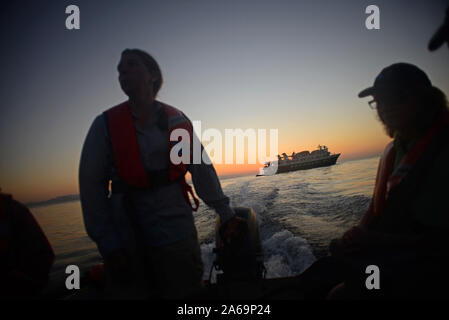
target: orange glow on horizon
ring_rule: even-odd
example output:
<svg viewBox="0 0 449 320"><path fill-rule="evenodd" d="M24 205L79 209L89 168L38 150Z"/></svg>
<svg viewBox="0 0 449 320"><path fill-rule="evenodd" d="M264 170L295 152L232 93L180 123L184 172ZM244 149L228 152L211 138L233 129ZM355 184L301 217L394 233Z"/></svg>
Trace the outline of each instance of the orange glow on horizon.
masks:
<svg viewBox="0 0 449 320"><path fill-rule="evenodd" d="M77 166L73 165L70 169L61 167L50 173L46 172L45 178L43 172L37 173L28 172L15 179L7 179L6 183L1 186L4 193L11 193L15 199L24 203L42 201L65 195L78 194ZM391 139L378 129L361 135L356 135L349 133L339 132L339 137L331 136L326 139L321 138L313 139L316 141L323 141L329 149L330 153L342 153L338 161L345 161L379 155L381 154L385 146ZM244 164L220 164L214 163L215 170L220 178L248 175L256 175L264 164L248 164L248 159L247 155L248 151L247 145L245 145L245 157ZM286 152L289 156L293 151L298 152L305 150L311 151L316 150L318 143L314 142L305 144L295 137L288 136L288 139L280 140L279 147L279 154Z"/></svg>
<svg viewBox="0 0 449 320"><path fill-rule="evenodd" d="M34 180L30 180L26 183L20 183L16 181L15 185L10 188L6 185L1 189L5 193L11 193L17 200L25 203L30 202L34 202L46 200L60 196L74 194L78 194L78 180L72 180L66 181L55 181L52 183L43 184ZM369 147L361 148L356 149L350 146L336 144L329 146L330 153L342 153L338 161L344 161L373 156L381 154L388 140L385 140ZM224 178L228 176L255 175L259 172L259 168L263 166L262 164L214 164L215 169L219 177ZM292 147L282 149L281 148L280 153L285 152L290 155L293 151L298 152L303 150L307 150L311 151L316 149L316 147L299 149Z"/></svg>

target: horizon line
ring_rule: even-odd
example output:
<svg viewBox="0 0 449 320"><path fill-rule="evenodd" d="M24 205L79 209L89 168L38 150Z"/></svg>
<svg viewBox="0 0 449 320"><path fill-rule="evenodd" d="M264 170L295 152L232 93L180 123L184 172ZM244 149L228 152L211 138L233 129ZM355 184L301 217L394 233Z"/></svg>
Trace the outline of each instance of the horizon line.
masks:
<svg viewBox="0 0 449 320"><path fill-rule="evenodd" d="M37 201L31 201L24 203L27 207L37 207L46 205L57 204L79 200L79 193L75 194L68 194L59 196L55 196L51 198L43 200ZM218 175L219 180L225 180L240 177L251 176L255 173L252 171L248 171L246 172L236 173L232 174ZM380 156L378 153L374 154L353 157L341 160L339 163L367 159ZM191 178L187 180L191 183Z"/></svg>

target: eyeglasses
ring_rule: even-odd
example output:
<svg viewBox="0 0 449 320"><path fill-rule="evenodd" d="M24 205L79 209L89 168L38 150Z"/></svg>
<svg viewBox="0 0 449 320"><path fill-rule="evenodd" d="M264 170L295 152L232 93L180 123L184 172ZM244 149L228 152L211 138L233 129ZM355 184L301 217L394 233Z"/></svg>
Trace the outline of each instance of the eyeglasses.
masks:
<svg viewBox="0 0 449 320"><path fill-rule="evenodd" d="M372 100L368 102L369 106L372 110L376 110L378 105L378 104L377 100L373 100L375 99Z"/></svg>
<svg viewBox="0 0 449 320"><path fill-rule="evenodd" d="M372 110L377 110L379 106L379 100L381 101L382 106L395 106L401 103L405 100L409 93L405 92L397 92L399 93L391 94L386 94L375 96L378 100L374 99L368 102L369 106Z"/></svg>

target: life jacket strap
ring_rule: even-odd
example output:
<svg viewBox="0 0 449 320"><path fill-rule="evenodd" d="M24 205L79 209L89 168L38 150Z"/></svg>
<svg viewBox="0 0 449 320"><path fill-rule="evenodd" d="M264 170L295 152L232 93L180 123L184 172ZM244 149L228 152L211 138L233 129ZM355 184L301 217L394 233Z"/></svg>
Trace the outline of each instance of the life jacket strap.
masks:
<svg viewBox="0 0 449 320"><path fill-rule="evenodd" d="M406 154L400 163L390 176L387 181L387 188L386 193L387 197L392 189L400 184L405 176L412 170L418 160L424 153L442 130L449 125L449 115L446 115L437 121L426 133L421 139L417 141L410 151Z"/></svg>

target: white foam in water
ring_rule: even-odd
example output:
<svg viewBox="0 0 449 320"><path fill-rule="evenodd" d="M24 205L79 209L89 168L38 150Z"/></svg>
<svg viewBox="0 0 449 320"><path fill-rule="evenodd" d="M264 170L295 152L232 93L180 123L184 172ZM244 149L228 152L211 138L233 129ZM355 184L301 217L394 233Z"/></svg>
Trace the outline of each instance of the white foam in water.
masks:
<svg viewBox="0 0 449 320"><path fill-rule="evenodd" d="M311 248L305 239L295 236L289 230L283 230L272 235L270 238L263 241L263 247L265 259L265 266L267 270L266 278L274 278L292 276L300 274L316 260Z"/></svg>
<svg viewBox="0 0 449 320"><path fill-rule="evenodd" d="M295 236L289 230L283 230L272 235L269 239L262 241L264 256L264 264L267 270L266 278L275 278L293 276L300 274L313 263L316 259L309 245L305 239ZM204 268L203 279L209 279L210 270L216 255L212 251L215 246L214 242L210 243L201 245L202 257ZM216 275L217 271L213 269L211 280L212 284L216 282Z"/></svg>
<svg viewBox="0 0 449 320"><path fill-rule="evenodd" d="M275 278L292 276L300 274L316 260L311 248L307 241L299 236L294 236L289 230L283 230L268 236L268 239L262 239L262 243L264 254L264 264L267 270L266 278ZM254 209L260 228L263 224L263 213L268 210L267 206L277 195L278 189L273 187L255 188L251 188L251 184L247 181L243 181L241 184L233 185L227 191L232 194L233 206L249 207ZM203 279L209 279L210 269L216 256L212 251L215 246L215 242L201 245L204 268ZM211 281L216 282L216 271L213 269Z"/></svg>

